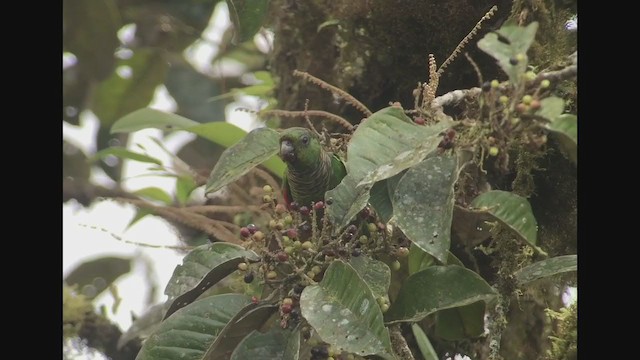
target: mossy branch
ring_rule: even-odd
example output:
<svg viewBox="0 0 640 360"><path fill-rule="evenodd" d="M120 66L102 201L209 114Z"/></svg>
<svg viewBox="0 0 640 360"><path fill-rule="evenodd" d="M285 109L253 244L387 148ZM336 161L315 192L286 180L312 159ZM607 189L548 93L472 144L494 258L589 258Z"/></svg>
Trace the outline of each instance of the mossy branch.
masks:
<svg viewBox="0 0 640 360"><path fill-rule="evenodd" d="M372 115L372 112L363 104L354 97L345 91L309 74L309 73L300 71L295 69L292 75L300 77L317 85L321 88L329 91L335 95L344 98L346 102L350 104L360 111L368 117Z"/></svg>

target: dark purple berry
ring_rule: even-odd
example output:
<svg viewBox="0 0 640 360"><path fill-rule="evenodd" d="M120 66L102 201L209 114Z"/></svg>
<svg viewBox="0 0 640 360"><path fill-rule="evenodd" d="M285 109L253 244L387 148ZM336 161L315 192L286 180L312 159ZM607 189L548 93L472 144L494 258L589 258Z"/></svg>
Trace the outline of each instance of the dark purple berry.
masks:
<svg viewBox="0 0 640 360"><path fill-rule="evenodd" d="M254 280L254 276L253 272L249 272L251 273L246 274L243 279L245 283L250 283Z"/></svg>
<svg viewBox="0 0 640 360"><path fill-rule="evenodd" d="M519 61L518 60L516 57L513 57L509 59L509 63L514 66L518 64Z"/></svg>
<svg viewBox="0 0 640 360"><path fill-rule="evenodd" d="M254 234L258 229L258 227L254 224L249 224L245 227L249 230L250 234Z"/></svg>
<svg viewBox="0 0 640 360"><path fill-rule="evenodd" d="M481 85L481 87L482 91L487 92L491 90L491 82L487 81Z"/></svg>
<svg viewBox="0 0 640 360"><path fill-rule="evenodd" d="M358 229L356 225L352 224L347 227L347 232L350 233L354 234L356 233Z"/></svg>
<svg viewBox="0 0 640 360"><path fill-rule="evenodd" d="M300 214L304 216L308 216L310 212L310 211L309 207L305 206L301 206L299 209Z"/></svg>
<svg viewBox="0 0 640 360"><path fill-rule="evenodd" d="M326 201L326 205L331 205L333 202L333 198L328 198Z"/></svg>
<svg viewBox="0 0 640 360"><path fill-rule="evenodd" d="M361 254L361 250L358 248L357 248L353 250L351 254L354 257L359 257Z"/></svg>
<svg viewBox="0 0 640 360"><path fill-rule="evenodd" d="M305 287L304 285L297 283L299 284L295 284L293 288L294 293L299 294L301 294Z"/></svg>
<svg viewBox="0 0 640 360"><path fill-rule="evenodd" d="M293 211L297 211L299 209L299 205L298 203L294 201L295 202L291 202L289 206L289 209Z"/></svg>
<svg viewBox="0 0 640 360"><path fill-rule="evenodd" d="M251 234L250 230L246 227L242 227L240 230L240 235L244 238L248 238Z"/></svg>

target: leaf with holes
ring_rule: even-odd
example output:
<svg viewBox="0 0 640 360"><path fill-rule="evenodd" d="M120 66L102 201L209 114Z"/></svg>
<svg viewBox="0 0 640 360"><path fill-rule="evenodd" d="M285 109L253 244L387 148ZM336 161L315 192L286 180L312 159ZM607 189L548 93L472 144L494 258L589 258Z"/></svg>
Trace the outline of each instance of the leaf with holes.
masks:
<svg viewBox="0 0 640 360"><path fill-rule="evenodd" d="M386 321L390 323L403 322L416 322L437 311L466 305L481 301L487 302L491 301L496 297L497 293L489 284L476 273L458 265L450 265L446 266L432 266L410 276L403 285L395 301L385 315Z"/></svg>
<svg viewBox="0 0 640 360"><path fill-rule="evenodd" d="M275 130L268 128L259 128L251 131L239 141L224 151L219 160L211 172L205 188L205 195L216 191L239 178L256 166L278 153L280 134Z"/></svg>
<svg viewBox="0 0 640 360"><path fill-rule="evenodd" d="M300 336L299 330L284 330L277 328L271 328L268 332L264 333L253 331L240 342L232 354L230 360L262 359L265 360L296 360L299 358Z"/></svg>
<svg viewBox="0 0 640 360"><path fill-rule="evenodd" d="M192 302L205 291L235 270L239 263L247 261L259 261L259 256L252 251L246 250L240 246L228 243L218 242L197 247L184 257L182 264L176 267L166 287L164 292L172 303L165 316L166 319L177 310Z"/></svg>
<svg viewBox="0 0 640 360"><path fill-rule="evenodd" d="M577 270L577 255L567 255L550 258L540 261L527 266L519 270L514 274L519 285L523 285L541 278L547 277L566 272Z"/></svg>
<svg viewBox="0 0 640 360"><path fill-rule="evenodd" d="M170 359L199 360L205 359L205 352L216 337L235 315L247 305L251 303L251 299L247 296L238 294L221 294L198 300L179 310L172 316L164 320L153 334L146 340L135 360Z"/></svg>
<svg viewBox="0 0 640 360"><path fill-rule="evenodd" d="M526 242L542 255L547 256L545 252L536 245L537 241L537 223L529 203L525 198L507 191L493 190L481 194L472 201L471 206L481 211L485 211L497 220L512 230L518 237Z"/></svg>
<svg viewBox="0 0 640 360"><path fill-rule="evenodd" d="M435 156L424 160L419 164L409 169L399 182L397 186L392 200L395 222L407 237L416 245L443 263L446 263L451 239L451 226L454 202L454 185L458 179L457 160L456 156Z"/></svg>
<svg viewBox="0 0 640 360"><path fill-rule="evenodd" d="M323 340L339 349L362 356L375 354L387 359L393 359L389 334L383 323L382 313L370 289L354 268L340 260L335 260L327 269L321 282L316 285L307 286L301 294L300 307L303 316Z"/></svg>

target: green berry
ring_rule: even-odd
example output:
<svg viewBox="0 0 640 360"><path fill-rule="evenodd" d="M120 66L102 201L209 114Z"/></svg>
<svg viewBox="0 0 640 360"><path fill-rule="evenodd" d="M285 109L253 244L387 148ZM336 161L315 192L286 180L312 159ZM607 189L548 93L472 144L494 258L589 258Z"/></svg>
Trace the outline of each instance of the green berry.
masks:
<svg viewBox="0 0 640 360"><path fill-rule="evenodd" d="M293 247L296 249L300 249L302 247L302 243L298 240L297 240L293 242Z"/></svg>
<svg viewBox="0 0 640 360"><path fill-rule="evenodd" d="M533 99L531 95L524 95L522 98L522 103L524 103L526 105L530 105Z"/></svg>
<svg viewBox="0 0 640 360"><path fill-rule="evenodd" d="M550 85L550 81L547 79L545 79L541 81L540 86L540 87L544 89L549 87Z"/></svg>
<svg viewBox="0 0 640 360"><path fill-rule="evenodd" d="M497 156L499 152L499 148L498 148L494 146L490 147L489 151L489 155L492 156Z"/></svg>
<svg viewBox="0 0 640 360"><path fill-rule="evenodd" d="M312 271L316 274L318 274L322 271L321 270L320 266L316 265L312 267L311 271Z"/></svg>
<svg viewBox="0 0 640 360"><path fill-rule="evenodd" d="M525 78L529 81L531 81L535 79L536 78L536 74L532 71L527 71L525 74Z"/></svg>
<svg viewBox="0 0 640 360"><path fill-rule="evenodd" d="M293 300L290 298L285 298L282 300L282 304L287 304L289 305L293 304Z"/></svg>
<svg viewBox="0 0 640 360"><path fill-rule="evenodd" d="M256 231L253 235L254 240L259 241L260 241L264 240L265 236L263 232L259 231Z"/></svg>
<svg viewBox="0 0 640 360"><path fill-rule="evenodd" d="M360 243L365 244L369 242L369 238L365 235L361 235L359 238Z"/></svg>
<svg viewBox="0 0 640 360"><path fill-rule="evenodd" d="M503 104L507 104L509 100L509 98L507 96L503 95L499 97L499 101Z"/></svg>
<svg viewBox="0 0 640 360"><path fill-rule="evenodd" d="M310 241L305 241L305 242L301 244L302 249L307 250L311 249L313 245Z"/></svg>
<svg viewBox="0 0 640 360"><path fill-rule="evenodd" d="M525 60L526 58L526 56L522 53L518 53L520 54L517 54L515 58L516 58L516 60L520 62Z"/></svg>
<svg viewBox="0 0 640 360"><path fill-rule="evenodd" d="M394 271L398 271L401 267L400 261L396 260L392 262L391 266Z"/></svg>
<svg viewBox="0 0 640 360"><path fill-rule="evenodd" d="M294 248L291 246L286 246L284 249L284 251L285 253L290 255L291 254L294 252Z"/></svg>
<svg viewBox="0 0 640 360"><path fill-rule="evenodd" d="M388 305L390 304L385 304L387 303L383 304L381 307L381 311L384 313L387 312L390 306Z"/></svg>
<svg viewBox="0 0 640 360"><path fill-rule="evenodd" d="M283 236L282 239L282 243L286 246L288 246L292 244L292 243L291 239L287 236Z"/></svg>
<svg viewBox="0 0 640 360"><path fill-rule="evenodd" d="M272 202L273 199L272 199L271 195L264 195L262 199L264 203L268 203Z"/></svg>
<svg viewBox="0 0 640 360"><path fill-rule="evenodd" d="M273 279L277 278L277 273L274 271L269 271L266 275L267 279L273 280Z"/></svg>
<svg viewBox="0 0 640 360"><path fill-rule="evenodd" d="M273 192L273 188L269 185L264 185L263 188L264 193L269 194L271 194Z"/></svg>
<svg viewBox="0 0 640 360"><path fill-rule="evenodd" d="M409 255L409 249L408 249L405 247L399 247L397 251L397 255L400 257L405 257Z"/></svg>
<svg viewBox="0 0 640 360"><path fill-rule="evenodd" d="M498 80L496 79L495 79L491 81L491 87L495 89L498 88L500 84Z"/></svg>
<svg viewBox="0 0 640 360"><path fill-rule="evenodd" d="M237 267L238 267L238 269L242 271L246 271L248 268L248 267L247 263L243 262L242 262L240 263L239 263Z"/></svg>
<svg viewBox="0 0 640 360"><path fill-rule="evenodd" d="M272 218L269 222L269 228L271 229L275 229L277 225L277 221L273 219Z"/></svg>

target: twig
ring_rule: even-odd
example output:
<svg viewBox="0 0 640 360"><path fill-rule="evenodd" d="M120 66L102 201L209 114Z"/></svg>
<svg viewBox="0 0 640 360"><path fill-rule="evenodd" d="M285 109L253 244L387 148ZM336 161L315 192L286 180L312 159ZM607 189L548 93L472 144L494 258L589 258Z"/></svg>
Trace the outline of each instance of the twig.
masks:
<svg viewBox="0 0 640 360"><path fill-rule="evenodd" d="M479 85L482 85L484 81L483 82L483 77L481 72L477 64L476 63L467 52L464 52L464 55L474 69L478 77Z"/></svg>
<svg viewBox="0 0 640 360"><path fill-rule="evenodd" d="M183 208L184 210L194 212L194 213L205 214L228 213L233 214L240 212L246 211L250 211L259 212L261 207L257 205L244 205L240 206L224 205L196 205L194 206L190 206Z"/></svg>
<svg viewBox="0 0 640 360"><path fill-rule="evenodd" d="M354 97L343 90L331 85L324 81L306 72L303 72L298 70L294 70L293 75L298 76L317 85L321 88L329 91L345 99L349 103L359 110L368 117L372 115L372 112L363 104Z"/></svg>
<svg viewBox="0 0 640 360"><path fill-rule="evenodd" d="M401 359L406 360L415 360L415 359L406 341L401 332L400 324L394 324L389 327L391 341L392 343L394 352L399 355Z"/></svg>
<svg viewBox="0 0 640 360"><path fill-rule="evenodd" d="M311 116L316 116L323 117L329 120L331 120L351 131L353 130L353 125L351 124L345 119L339 116L325 111L319 110L307 110L306 115ZM301 117L305 116L305 111L298 111L276 110L265 110L258 113L258 115L263 116L270 116L268 115L287 117Z"/></svg>
<svg viewBox="0 0 640 360"><path fill-rule="evenodd" d="M146 243L142 242L138 242L126 240L105 228L92 225L78 224L81 226L101 231L107 233L116 240L124 243L138 246L143 247L161 249L165 249L185 251L191 250L195 247L189 246L183 246L163 245L159 245Z"/></svg>

